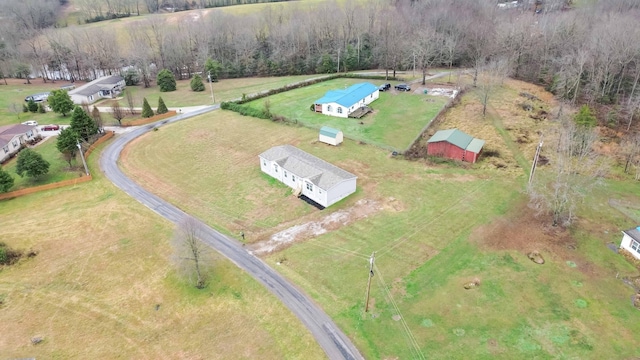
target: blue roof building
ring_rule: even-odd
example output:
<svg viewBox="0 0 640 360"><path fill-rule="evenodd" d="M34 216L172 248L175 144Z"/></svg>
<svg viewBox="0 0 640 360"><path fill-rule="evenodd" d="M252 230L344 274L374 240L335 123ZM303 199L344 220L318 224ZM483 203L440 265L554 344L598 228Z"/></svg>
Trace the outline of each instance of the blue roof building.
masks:
<svg viewBox="0 0 640 360"><path fill-rule="evenodd" d="M368 105L379 97L379 91L377 86L367 82L355 84L344 90L333 90L329 91L321 98L315 101L315 111L327 115L347 118L353 112L364 106Z"/></svg>

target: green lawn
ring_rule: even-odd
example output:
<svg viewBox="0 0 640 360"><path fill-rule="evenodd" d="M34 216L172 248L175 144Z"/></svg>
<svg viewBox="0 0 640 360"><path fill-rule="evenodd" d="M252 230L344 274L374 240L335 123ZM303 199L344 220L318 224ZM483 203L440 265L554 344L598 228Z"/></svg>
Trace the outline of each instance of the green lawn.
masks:
<svg viewBox="0 0 640 360"><path fill-rule="evenodd" d="M4 82L0 82L0 112L0 126L20 123L29 120L36 120L40 125L49 124L68 124L70 120L70 116L64 117L58 114L51 112L43 114L30 112L26 113L22 113L22 105L26 103L24 100L26 96L38 93L59 89L61 85L66 84L66 82L49 83L44 84L41 79L33 79L31 85L23 84L24 80L16 79L9 79L9 85L4 85Z"/></svg>
<svg viewBox="0 0 640 360"><path fill-rule="evenodd" d="M374 113L367 115L361 119L347 119L323 115L309 110L312 104L330 90L341 89L363 81L362 79L334 79L250 102L246 105L263 110L266 101L270 102L270 111L274 114L285 116L293 121L297 121L309 127L318 129L323 126L329 126L342 130L346 137L394 150L403 151L408 148L425 127L445 105L447 98L410 93L380 92L380 97L369 106L374 109ZM373 81L374 85L381 81ZM392 86L398 83L394 82Z"/></svg>
<svg viewBox="0 0 640 360"><path fill-rule="evenodd" d="M201 92L195 92L190 90L190 80L177 80L177 90L172 92L160 92L159 87L155 84L147 89L142 86L129 86L126 91L132 91L135 101L137 107L142 107L143 98L146 98L152 108L156 108L158 104L158 98L162 97L167 107L195 106L200 105L208 105L212 104L211 91L209 83L205 82L205 91ZM248 95L259 91L272 89L282 87L282 86L315 77L314 75L301 75L295 76L256 78L225 79L213 83L213 90L216 103L238 99L244 94ZM122 107L127 107L125 98L118 101ZM98 103L98 106L109 106L109 100Z"/></svg>
<svg viewBox="0 0 640 360"><path fill-rule="evenodd" d="M74 167L70 169L68 164L63 158L61 154L56 147L56 136L37 145L33 150L41 155L44 159L50 163L49 173L37 179L33 179L26 177L21 177L17 175L15 171L17 162L17 156L8 163L3 166L3 169L8 172L14 179L14 187L9 191L57 182L64 180L76 178L82 175L83 171L79 156L77 161L73 161Z"/></svg>
<svg viewBox="0 0 640 360"><path fill-rule="evenodd" d="M481 230L497 219L510 217L514 208L523 208L525 199L521 189L521 177L496 170L476 168L432 167L422 162L388 158L388 152L349 140L337 148L315 142L317 131L274 123L223 111L219 111L153 131L131 146L122 162L124 169L144 186L218 228L235 236L242 230L250 243L266 239L273 233L353 207L360 200L370 201L379 210L320 236L299 242L265 259L310 294L353 339L366 358L417 358L419 351L429 358L509 359L520 358L627 358L640 355L633 343L640 328L640 313L630 305L631 290L615 276L638 274L624 259L604 247L603 228L575 233L579 248L572 253L546 251L546 265L536 265L527 259L523 250L487 248ZM290 190L260 173L257 155L272 146L288 142L358 175L358 192L329 209L319 211L290 196ZM621 214L611 214L611 207L592 207L579 215L608 229L610 234L625 220ZM368 256L376 251L376 266L371 291L370 313L363 312L368 270ZM608 193L623 196L633 185L613 185ZM477 277L482 282L478 289L464 290L462 285ZM178 151L168 144L190 143ZM597 204L602 195L594 194Z"/></svg>
<svg viewBox="0 0 640 360"><path fill-rule="evenodd" d="M177 277L169 243L175 230L172 225L118 189L101 175L98 166L99 150L88 159L94 177L91 182L42 192L0 202L1 241L20 250L34 249L39 254L14 266L0 268L0 352L2 358L87 359L324 359L324 353L297 318L258 282L224 258L216 257L208 288L196 290ZM45 340L35 347L29 340L39 335Z"/></svg>

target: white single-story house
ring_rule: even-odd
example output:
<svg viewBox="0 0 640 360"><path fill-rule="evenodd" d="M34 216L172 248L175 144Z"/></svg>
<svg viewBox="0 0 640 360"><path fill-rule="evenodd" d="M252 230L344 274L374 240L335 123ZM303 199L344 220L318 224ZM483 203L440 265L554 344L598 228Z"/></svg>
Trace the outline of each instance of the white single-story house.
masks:
<svg viewBox="0 0 640 360"><path fill-rule="evenodd" d="M621 242L620 248L624 249L628 251L636 258L640 261L640 225L638 227L623 231L623 238Z"/></svg>
<svg viewBox="0 0 640 360"><path fill-rule="evenodd" d="M340 130L325 126L320 128L319 137L319 141L332 145L336 146L343 142L343 134Z"/></svg>
<svg viewBox="0 0 640 360"><path fill-rule="evenodd" d="M327 92L325 96L315 101L314 106L314 111L327 115L346 118L352 113L362 107L367 105L379 98L379 88L371 83L365 82L356 84L344 90L332 90Z"/></svg>
<svg viewBox="0 0 640 360"><path fill-rule="evenodd" d="M20 124L16 124L12 125L0 126L0 163L3 163L19 152L23 144L24 144L31 140L35 140L39 133L37 126Z"/></svg>
<svg viewBox="0 0 640 360"><path fill-rule="evenodd" d="M72 100L76 104L89 104L103 98L115 98L125 87L125 82L124 78L118 75L111 75L102 77L83 85L68 92Z"/></svg>
<svg viewBox="0 0 640 360"><path fill-rule="evenodd" d="M274 146L259 155L261 170L293 189L295 194L307 200L311 200L322 209L335 203L356 191L356 176L308 153L290 145Z"/></svg>

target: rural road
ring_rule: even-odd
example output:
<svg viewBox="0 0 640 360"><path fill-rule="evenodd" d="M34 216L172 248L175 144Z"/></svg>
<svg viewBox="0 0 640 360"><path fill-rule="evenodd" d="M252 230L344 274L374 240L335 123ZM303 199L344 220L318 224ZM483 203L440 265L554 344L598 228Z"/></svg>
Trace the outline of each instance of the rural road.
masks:
<svg viewBox="0 0 640 360"><path fill-rule="evenodd" d="M203 226L203 241L226 257L261 283L281 300L302 322L308 329L325 352L329 359L364 359L350 340L335 324L324 311L307 296L260 259L246 251L239 242L224 235L197 220ZM108 179L112 181L119 188L161 216L176 224L180 223L188 214L144 189L129 178L120 170L117 164L122 150L131 141L156 127L182 120L218 109L218 104L178 115L152 124L142 126L132 131L118 135L115 139L102 153L100 159L100 167Z"/></svg>

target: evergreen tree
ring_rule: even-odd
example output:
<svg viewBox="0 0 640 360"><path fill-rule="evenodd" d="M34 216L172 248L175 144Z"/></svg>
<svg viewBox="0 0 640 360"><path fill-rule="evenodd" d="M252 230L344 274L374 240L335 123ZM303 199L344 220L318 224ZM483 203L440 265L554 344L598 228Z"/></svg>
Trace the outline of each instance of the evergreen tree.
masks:
<svg viewBox="0 0 640 360"><path fill-rule="evenodd" d="M29 111L33 113L37 112L38 110L38 105L31 99L30 99L27 104L28 108Z"/></svg>
<svg viewBox="0 0 640 360"><path fill-rule="evenodd" d="M160 97L159 97L157 110L156 111L157 114L164 114L168 112L168 110L162 98Z"/></svg>
<svg viewBox="0 0 640 360"><path fill-rule="evenodd" d="M575 115L574 120L577 125L589 128L591 128L597 125L597 118L592 114L591 110L588 105L584 105L580 108L579 112Z"/></svg>
<svg viewBox="0 0 640 360"><path fill-rule="evenodd" d="M66 90L53 90L48 98L48 102L54 112L61 113L64 117L68 113L74 110L74 104Z"/></svg>
<svg viewBox="0 0 640 360"><path fill-rule="evenodd" d="M131 68L126 71L124 75L125 85L128 86L134 86L139 84L140 80L140 78L137 70L133 68Z"/></svg>
<svg viewBox="0 0 640 360"><path fill-rule="evenodd" d="M0 193L3 193L9 191L9 189L13 186L14 182L13 178L9 173L5 171L0 167Z"/></svg>
<svg viewBox="0 0 640 360"><path fill-rule="evenodd" d="M144 98L143 101L142 114L141 114L143 118L148 118L154 115L153 111L150 106L146 98Z"/></svg>
<svg viewBox="0 0 640 360"><path fill-rule="evenodd" d="M197 74L191 79L190 84L191 90L197 92L201 92L205 90L205 87L202 80L201 75Z"/></svg>
<svg viewBox="0 0 640 360"><path fill-rule="evenodd" d="M68 127L61 130L57 138L56 147L58 151L62 153L69 164L71 167L71 162L75 157L78 150L77 144L80 139L79 135L72 128Z"/></svg>
<svg viewBox="0 0 640 360"><path fill-rule="evenodd" d="M42 103L39 103L38 106L38 113L46 113L46 110Z"/></svg>
<svg viewBox="0 0 640 360"><path fill-rule="evenodd" d="M176 81L174 76L172 72L167 69L163 69L158 73L157 78L157 82L160 88L160 92L168 92L176 90Z"/></svg>
<svg viewBox="0 0 640 360"><path fill-rule="evenodd" d="M210 58L208 58L205 63L204 73L208 80L209 81L217 82L219 78L221 72L223 68L221 64L217 61ZM209 80L209 76L211 77Z"/></svg>
<svg viewBox="0 0 640 360"><path fill-rule="evenodd" d="M48 173L50 164L45 160L44 160L40 154L28 148L21 151L18 156L16 170L17 174L22 177L26 176L31 178L35 178L39 177Z"/></svg>
<svg viewBox="0 0 640 360"><path fill-rule="evenodd" d="M73 112L70 124L70 128L75 132L85 141L89 141L90 137L98 133L98 127L93 119L80 107L76 106Z"/></svg>

